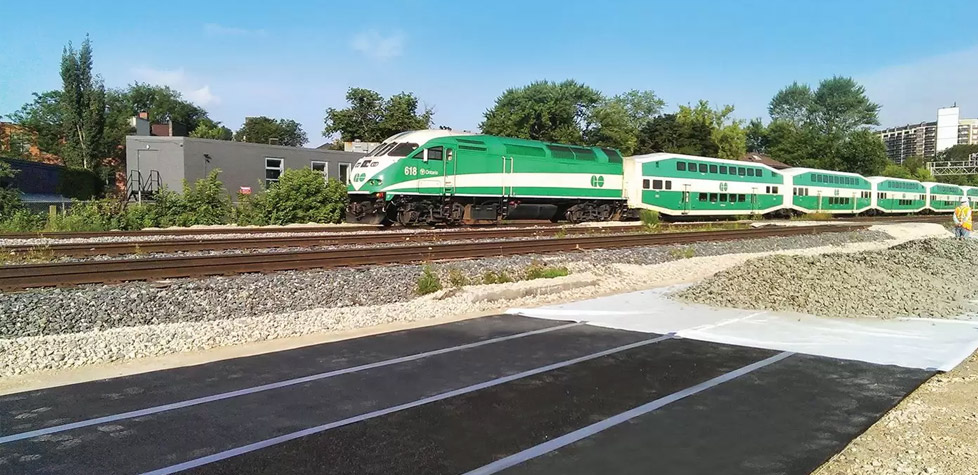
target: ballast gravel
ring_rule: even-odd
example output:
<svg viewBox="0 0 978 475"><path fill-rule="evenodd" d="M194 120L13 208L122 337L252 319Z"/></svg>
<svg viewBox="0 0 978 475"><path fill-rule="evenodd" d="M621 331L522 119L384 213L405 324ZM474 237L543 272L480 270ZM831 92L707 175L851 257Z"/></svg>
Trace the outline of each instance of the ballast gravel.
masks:
<svg viewBox="0 0 978 475"><path fill-rule="evenodd" d="M0 338L7 338L93 331L130 326L179 322L204 321L247 317L317 308L375 305L406 301L415 297L415 285L423 269L420 265L394 265L369 267L240 275L199 279L177 279L161 282L134 282L117 285L93 285L61 289L40 289L11 293L0 293ZM688 257L759 252L882 240L888 235L875 231L859 231L720 242L705 242L683 245L584 251L576 253L513 256L437 263L432 266L448 287L451 274L464 276L469 281L480 281L487 271L518 277L531 264L598 266L616 263L650 265Z"/></svg>
<svg viewBox="0 0 978 475"><path fill-rule="evenodd" d="M909 317L948 318L974 312L977 306L971 301L978 293L978 274L974 273L971 256L978 255L978 240L927 239L903 243L887 249L857 253L813 256L795 256L777 255L751 260L739 266L720 272L708 279L675 294L678 299L717 306L783 311L793 311L833 317Z"/></svg>
<svg viewBox="0 0 978 475"><path fill-rule="evenodd" d="M322 296L316 303L305 302L311 274L330 281L336 271L314 273L302 272L172 282L165 299L151 300L166 288L143 283L0 295L0 316L6 317L8 309L18 307L23 316L17 323L3 317L6 327L34 331L36 336L0 337L0 376L24 375L46 370L73 367L370 326L521 307L545 305L698 280L751 259L774 252L807 255L876 249L900 242L896 239L874 240L881 236L894 237L901 234L886 226L874 228L887 233L865 232L802 236L745 241L547 255L538 258L552 264L565 263L573 273L565 278L451 288L419 298L413 297L414 283L421 270L416 266L398 266L343 270L362 273L345 285L333 287L339 295ZM37 335L29 302L58 306L88 318L62 319L57 322L71 331ZM489 268L517 268L538 259L530 255L505 258L450 262L433 266L441 275L458 268L475 276ZM242 277L258 279L277 278L293 283L273 295L270 288L255 284L255 294L236 302L232 296ZM99 317L101 310L117 300L126 301L125 308L140 310L112 319ZM923 225L902 237L948 234L940 225ZM172 286L197 286L183 298L175 296ZM78 324L116 324L116 328L80 330ZM237 314L221 307L229 302L237 306ZM84 292L91 304L78 299L75 292ZM628 255L635 263L616 262L623 255ZM147 304L165 302L165 309ZM61 300L39 296L58 294ZM206 312L193 308L206 303ZM258 305L263 298L270 300L266 306ZM380 297L391 303L378 304Z"/></svg>

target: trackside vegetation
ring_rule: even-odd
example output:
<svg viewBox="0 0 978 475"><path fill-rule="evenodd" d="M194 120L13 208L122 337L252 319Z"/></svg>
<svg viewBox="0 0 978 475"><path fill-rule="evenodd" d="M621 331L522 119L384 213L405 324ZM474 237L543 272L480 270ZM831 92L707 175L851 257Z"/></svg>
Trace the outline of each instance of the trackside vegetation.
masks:
<svg viewBox="0 0 978 475"><path fill-rule="evenodd" d="M239 195L236 205L219 179L220 170L213 170L208 176L193 183L185 182L181 193L164 188L151 199L142 203L127 203L112 199L73 202L67 210L50 213L32 212L23 206L16 191L9 188L0 188L0 232L137 230L147 228L181 226L237 224L244 225L278 225L313 222L320 223L340 223L347 198L345 185L334 179L324 181L322 175L309 169L285 170L278 183L269 188L258 186L258 192L252 195ZM0 175L10 176L10 170L0 169Z"/></svg>

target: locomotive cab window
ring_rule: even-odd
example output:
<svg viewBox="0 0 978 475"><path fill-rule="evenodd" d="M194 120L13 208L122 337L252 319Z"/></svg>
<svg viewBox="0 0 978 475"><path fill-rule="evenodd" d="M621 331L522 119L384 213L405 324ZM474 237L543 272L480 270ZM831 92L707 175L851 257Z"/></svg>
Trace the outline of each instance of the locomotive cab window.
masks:
<svg viewBox="0 0 978 475"><path fill-rule="evenodd" d="M412 152L418 149L419 145L415 143L400 143L393 147L387 154L388 156L395 157L406 157Z"/></svg>
<svg viewBox="0 0 978 475"><path fill-rule="evenodd" d="M425 151L425 158L428 160L442 160L443 154L443 148L439 146L440 147L434 147L430 148Z"/></svg>

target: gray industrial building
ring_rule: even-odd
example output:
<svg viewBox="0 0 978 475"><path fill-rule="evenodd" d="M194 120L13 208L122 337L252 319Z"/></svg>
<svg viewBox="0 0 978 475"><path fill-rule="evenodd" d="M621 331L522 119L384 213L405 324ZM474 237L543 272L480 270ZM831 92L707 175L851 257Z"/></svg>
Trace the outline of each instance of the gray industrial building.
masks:
<svg viewBox="0 0 978 475"><path fill-rule="evenodd" d="M181 190L184 180L191 182L204 177L213 169L221 170L220 178L232 196L257 190L258 186L274 183L285 169L310 168L321 173L328 178L335 178L345 183L353 164L366 154L349 152L183 137L136 135L126 138L127 194L130 200L146 199L162 186L175 190Z"/></svg>

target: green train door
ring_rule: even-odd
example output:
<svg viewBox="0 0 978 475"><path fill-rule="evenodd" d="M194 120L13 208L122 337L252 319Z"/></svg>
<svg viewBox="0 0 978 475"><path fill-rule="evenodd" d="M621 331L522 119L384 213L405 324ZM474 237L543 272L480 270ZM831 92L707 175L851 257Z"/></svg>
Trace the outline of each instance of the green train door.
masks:
<svg viewBox="0 0 978 475"><path fill-rule="evenodd" d="M445 185L445 174L446 166L444 158L444 147L440 146L435 146L425 150L421 161L418 165L417 174L418 192L422 194L443 194Z"/></svg>
<svg viewBox="0 0 978 475"><path fill-rule="evenodd" d="M455 151L452 147L446 147L444 152L443 171L443 194L449 196L455 196L455 181L457 166Z"/></svg>
<svg viewBox="0 0 978 475"><path fill-rule="evenodd" d="M691 196L689 189L690 185L685 183L681 198L682 202L682 214L689 214L691 207L690 195Z"/></svg>

